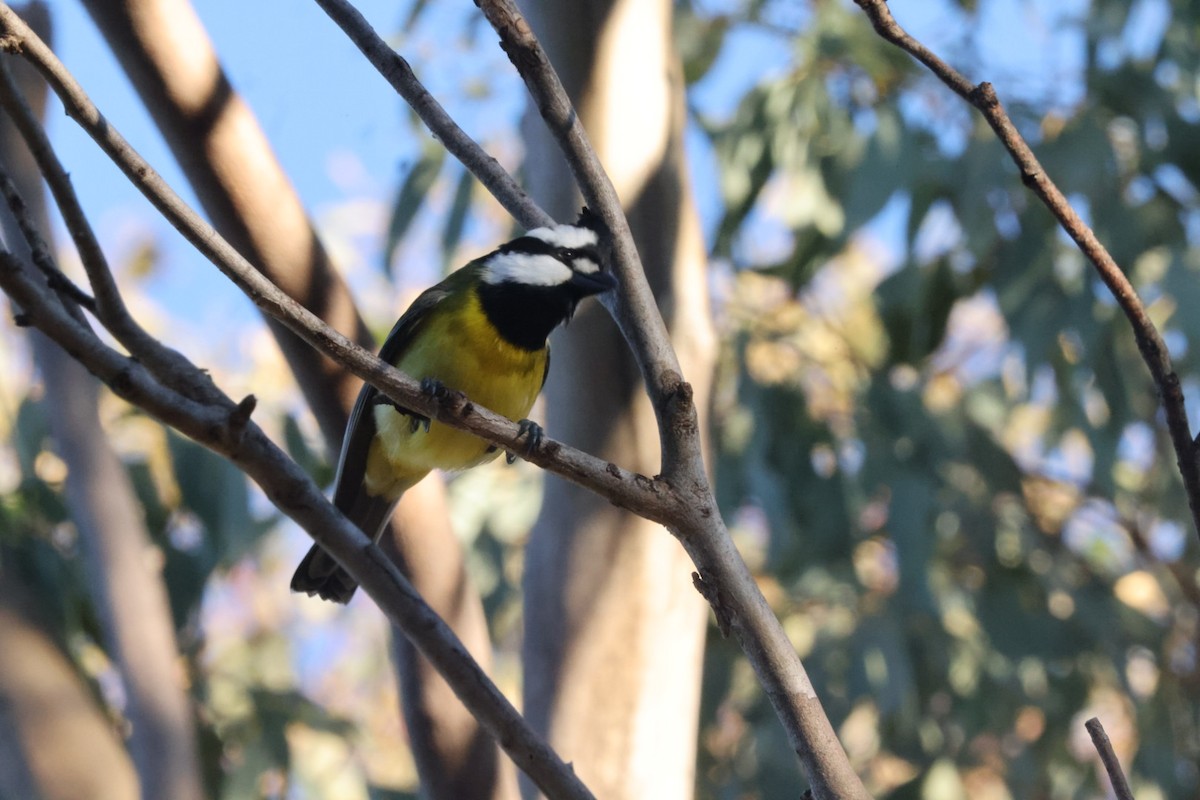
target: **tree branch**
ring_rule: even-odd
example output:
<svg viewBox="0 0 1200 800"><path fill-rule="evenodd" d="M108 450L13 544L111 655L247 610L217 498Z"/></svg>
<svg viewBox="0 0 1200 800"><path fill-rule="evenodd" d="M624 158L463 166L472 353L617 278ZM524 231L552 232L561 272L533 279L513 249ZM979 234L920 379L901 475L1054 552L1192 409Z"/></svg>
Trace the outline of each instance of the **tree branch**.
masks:
<svg viewBox="0 0 1200 800"><path fill-rule="evenodd" d="M0 105L14 123L47 184L75 245L95 296L93 304L89 308L117 340L142 361L164 382L181 389L196 400L214 400L219 394L210 378L200 370L180 369L181 357L146 332L129 313L120 294L105 256L80 204L69 177L53 150L42 126L17 87L7 66L0 60Z"/></svg>
<svg viewBox="0 0 1200 800"><path fill-rule="evenodd" d="M77 315L79 307L95 313L96 301L55 267L49 248L33 221L29 208L6 170L0 165L0 191L21 235L28 244L32 263L40 270L51 288L64 299ZM0 61L0 71L4 70L4 65Z"/></svg>
<svg viewBox="0 0 1200 800"><path fill-rule="evenodd" d="M1182 389L1166 345L1125 273L1048 176L1004 109L989 82L973 84L905 31L895 20L885 0L855 0L865 13L880 36L919 60L956 93L980 111L1018 167L1022 181L1043 203L1092 264L1131 324L1140 353L1158 390L1196 531L1200 536L1200 465L1197 442L1192 438Z"/></svg>
<svg viewBox="0 0 1200 800"><path fill-rule="evenodd" d="M500 164L465 133L416 77L407 61L397 53L382 39L358 10L346 0L317 0L318 5L337 23L365 57L412 108L443 146L463 164L521 225L531 228L553 225L553 219L533 201L525 191Z"/></svg>
<svg viewBox="0 0 1200 800"><path fill-rule="evenodd" d="M112 350L60 306L12 254L0 250L0 287L27 312L34 324L111 388L117 395L234 462L261 487L270 500L348 568L394 623L404 631L447 679L457 694L508 754L549 797L576 800L591 800L592 796L570 769L532 730L469 655L457 637L412 588L397 566L355 526L337 511L310 478L249 419L253 397L236 405L227 399L220 406L196 402L160 385L143 365Z"/></svg>
<svg viewBox="0 0 1200 800"><path fill-rule="evenodd" d="M512 0L475 0L479 8L500 37L500 44L524 81L540 113L565 156L587 203L604 221L612 234L613 268L622 285L611 312L636 357L659 422L664 475L707 484L696 418L684 413L691 403L674 403L678 393L691 391L683 382L681 370L666 327L646 278L621 202L589 140L571 100L536 36Z"/></svg>
<svg viewBox="0 0 1200 800"><path fill-rule="evenodd" d="M1119 800L1133 800L1133 794L1107 734L1098 718L1094 717L1085 722L1085 726L1097 751L1110 780L1115 797Z"/></svg>

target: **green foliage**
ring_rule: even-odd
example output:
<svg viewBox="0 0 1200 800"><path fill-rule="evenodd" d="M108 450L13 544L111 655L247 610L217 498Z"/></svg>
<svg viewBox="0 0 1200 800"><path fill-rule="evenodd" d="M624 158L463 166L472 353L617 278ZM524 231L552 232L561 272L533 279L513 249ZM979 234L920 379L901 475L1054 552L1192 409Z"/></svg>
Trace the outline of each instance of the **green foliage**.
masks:
<svg viewBox="0 0 1200 800"><path fill-rule="evenodd" d="M312 449L303 433L295 416L289 413L283 420L284 444L290 457L310 476L317 485L324 486L331 484L334 478L335 465L330 464L326 458Z"/></svg>
<svg viewBox="0 0 1200 800"><path fill-rule="evenodd" d="M68 514L60 486L53 485L38 475L37 460L50 438L45 403L25 399L18 408L12 444L17 456L20 478L15 491L0 498L0 568L30 596L38 598L38 609L48 630L58 633L60 641L66 641L66 630L94 629L94 619L84 589L83 575L77 560L78 545L73 529L67 528Z"/></svg>
<svg viewBox="0 0 1200 800"><path fill-rule="evenodd" d="M762 579L853 759L880 797L1085 796L1097 791L1088 755L1069 744L1091 712L1123 734L1135 780L1168 796L1192 796L1199 789L1194 655L1178 643L1194 639L1200 608L1195 576L1196 541L1151 384L1126 321L1103 286L1042 205L1025 190L994 134L916 64L880 39L851 4L821 3L797 33L790 67L751 88L728 120L699 120L720 163L724 207L714 251L735 265L715 419L719 500L737 535L764 553ZM1002 99L1048 171L1130 275L1171 344L1186 387L1196 387L1196 252L1193 246L1200 176L1190 89L1199 68L1186 3L1171 3L1174 19L1152 59L1112 57L1127 36L1128 4L1104 1L1067 26L1088 38L1081 101L1071 104L1009 96L998 79ZM793 798L797 787L774 762L782 737L760 692L744 684L737 650L717 641L707 654L699 796ZM712 45L746 27L770 29L783 4L748 4L705 24L703 14L677 27L695 80L713 79ZM865 242L876 236L901 259L864 277ZM786 228L791 247L762 254L752 245L772 226ZM1001 68L968 60L958 68L985 80ZM784 278L793 291L779 292L769 278Z"/></svg>
<svg viewBox="0 0 1200 800"><path fill-rule="evenodd" d="M164 549L166 560L163 572L177 627L182 627L196 612L209 579L216 568L229 566L251 552L260 537L274 525L275 520L254 520L249 513L249 495L246 476L232 463L191 441L168 430L168 445L183 508L197 519L203 532L195 546L184 549L166 545Z"/></svg>

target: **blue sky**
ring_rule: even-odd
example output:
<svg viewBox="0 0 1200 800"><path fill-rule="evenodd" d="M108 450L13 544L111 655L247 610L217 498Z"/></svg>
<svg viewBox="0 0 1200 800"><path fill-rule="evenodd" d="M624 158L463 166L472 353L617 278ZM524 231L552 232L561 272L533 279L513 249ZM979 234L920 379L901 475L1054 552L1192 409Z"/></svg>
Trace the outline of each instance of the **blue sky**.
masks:
<svg viewBox="0 0 1200 800"><path fill-rule="evenodd" d="M425 135L414 136L401 101L315 3L307 0L205 0L195 4L234 86L247 99L312 217L318 221L339 204L364 196L385 204L420 151ZM891 7L902 24L974 79L990 78L1004 98L1029 91L1037 95L1077 92L1081 37L1062 34L1062 24L1087 10L1086 0L992 0L981 4L979 34L966 37L956 5L948 0L896 1ZM253 319L249 303L175 233L81 131L52 105L50 132L112 260L119 265L141 243L151 240L162 259L145 288L168 310L201 326L236 309L240 318ZM402 40L397 35L411 3L392 0L357 0L360 11L414 63L419 75L469 131L483 138L510 135L524 103L523 87L470 2L430 3L414 32ZM50 0L57 31L55 49L109 119L190 203L196 204L171 156L108 48L77 0ZM777 32L744 29L729 38L715 68L693 91L692 102L710 116L730 112L744 91L789 62L791 43ZM699 205L710 230L720 214L715 169L699 136L688 138ZM1137 0L1134 16L1152 30L1163 0ZM356 247L379 248L383 228L356 241ZM491 87L484 98L469 92L481 85ZM713 0L711 10L721 12L724 3Z"/></svg>
<svg viewBox="0 0 1200 800"><path fill-rule="evenodd" d="M241 3L224 0L196 5L235 88L246 97L311 214L365 190L383 194L391 191L416 146L392 91L315 3L269 0ZM189 318L199 317L197 300L250 311L248 303L158 216L140 194L54 104L48 116L51 135L109 255L118 265L139 242L151 237L163 260L147 289L168 308ZM78 3L55 0L51 4L56 26L55 50L111 122L190 204L197 204L170 153L96 28ZM395 3L369 0L358 5L383 32L397 28L399 17ZM346 154L352 154L368 170L364 176L347 169ZM287 34L281 32L279 20L287 20Z"/></svg>

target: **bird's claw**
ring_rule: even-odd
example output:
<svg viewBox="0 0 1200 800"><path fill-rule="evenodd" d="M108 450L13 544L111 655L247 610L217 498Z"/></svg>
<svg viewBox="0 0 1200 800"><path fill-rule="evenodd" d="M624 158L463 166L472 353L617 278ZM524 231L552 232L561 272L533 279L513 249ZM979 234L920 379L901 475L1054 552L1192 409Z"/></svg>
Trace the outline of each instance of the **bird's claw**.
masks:
<svg viewBox="0 0 1200 800"><path fill-rule="evenodd" d="M448 395L449 391L443 383L431 377L423 377L420 382L420 388L423 393L435 399L441 399ZM410 432L415 433L422 427L427 434L430 430L431 422L429 417L411 412L407 412L410 417Z"/></svg>
<svg viewBox="0 0 1200 800"><path fill-rule="evenodd" d="M525 440L522 450L522 454L527 456L533 453L541 444L545 435L543 428L537 423L527 419L523 419L518 422L518 434L517 438ZM509 465L515 462L517 455L510 451L506 451L506 460Z"/></svg>
<svg viewBox="0 0 1200 800"><path fill-rule="evenodd" d="M449 391L445 385L440 381L431 377L423 377L420 382L420 388L423 393L435 398L440 398L446 395Z"/></svg>

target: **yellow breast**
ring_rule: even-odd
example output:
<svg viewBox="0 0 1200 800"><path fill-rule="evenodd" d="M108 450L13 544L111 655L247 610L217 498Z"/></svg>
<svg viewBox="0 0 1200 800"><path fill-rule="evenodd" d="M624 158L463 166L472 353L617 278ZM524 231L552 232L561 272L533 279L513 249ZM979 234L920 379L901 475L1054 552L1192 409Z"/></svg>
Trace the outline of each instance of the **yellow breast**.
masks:
<svg viewBox="0 0 1200 800"><path fill-rule="evenodd" d="M405 351L396 367L415 378L435 378L448 388L463 392L470 400L516 421L527 416L541 388L548 358L548 348L530 352L510 345L497 334L471 291L469 299L455 311L436 309L417 335L417 342ZM378 431L368 458L367 487L372 494L395 493L388 487L405 488L431 469L462 470L495 457L484 440L433 421L427 433L422 425L414 431L411 418L386 405L377 405L373 410Z"/></svg>

